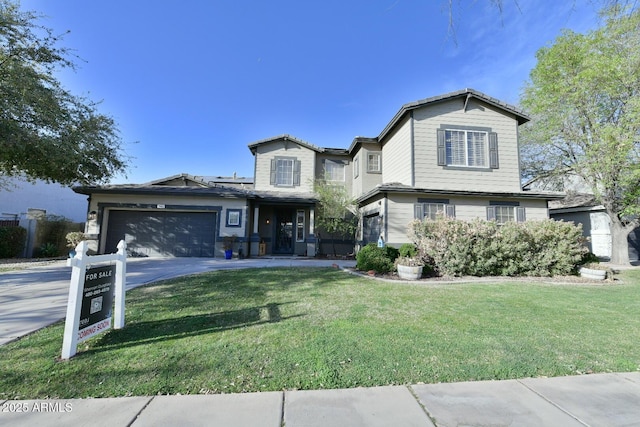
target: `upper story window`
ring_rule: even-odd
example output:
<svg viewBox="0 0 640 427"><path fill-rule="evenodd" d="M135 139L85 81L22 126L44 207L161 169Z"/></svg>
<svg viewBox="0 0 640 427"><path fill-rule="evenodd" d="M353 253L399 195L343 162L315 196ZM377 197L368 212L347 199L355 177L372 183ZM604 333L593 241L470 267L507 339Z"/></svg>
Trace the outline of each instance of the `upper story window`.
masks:
<svg viewBox="0 0 640 427"><path fill-rule="evenodd" d="M300 186L300 166L301 162L295 158L291 157L277 157L271 160L270 181L271 185L287 187Z"/></svg>
<svg viewBox="0 0 640 427"><path fill-rule="evenodd" d="M445 130L446 160L447 165L460 166L487 167L487 154L488 150L487 143L487 133L479 131L449 130Z"/></svg>
<svg viewBox="0 0 640 427"><path fill-rule="evenodd" d="M498 168L498 157L497 134L485 128L472 128L468 129L448 128L438 129L437 137L438 159L438 165L444 166L486 168Z"/></svg>
<svg viewBox="0 0 640 427"><path fill-rule="evenodd" d="M353 164L353 175L354 179L357 178L358 178L360 165L359 157L355 157Z"/></svg>
<svg viewBox="0 0 640 427"><path fill-rule="evenodd" d="M333 182L345 182L345 166L344 162L340 161L328 160L328 159L324 161L325 175L325 180Z"/></svg>
<svg viewBox="0 0 640 427"><path fill-rule="evenodd" d="M367 172L374 173L380 173L381 171L381 153L377 152L367 153Z"/></svg>

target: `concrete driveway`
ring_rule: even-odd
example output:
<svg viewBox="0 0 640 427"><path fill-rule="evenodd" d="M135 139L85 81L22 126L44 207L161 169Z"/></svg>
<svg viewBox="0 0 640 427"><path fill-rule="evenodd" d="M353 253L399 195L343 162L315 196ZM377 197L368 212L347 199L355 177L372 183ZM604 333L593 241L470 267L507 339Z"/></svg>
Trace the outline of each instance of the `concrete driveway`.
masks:
<svg viewBox="0 0 640 427"><path fill-rule="evenodd" d="M0 273L0 345L4 344L55 322L65 317L71 273L71 267L66 267L66 261L61 261L43 266L38 266L11 272ZM355 261L320 260L303 258L274 258L239 259L228 260L215 258L130 258L127 262L127 289L161 280L209 271L218 270L248 268L288 267L324 267L336 264L343 266L355 266Z"/></svg>

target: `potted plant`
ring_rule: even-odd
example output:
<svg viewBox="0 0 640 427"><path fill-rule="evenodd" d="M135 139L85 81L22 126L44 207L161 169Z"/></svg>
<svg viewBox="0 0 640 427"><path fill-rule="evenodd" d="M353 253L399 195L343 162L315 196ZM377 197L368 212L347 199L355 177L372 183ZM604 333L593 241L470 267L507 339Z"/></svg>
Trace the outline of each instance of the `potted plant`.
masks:
<svg viewBox="0 0 640 427"><path fill-rule="evenodd" d="M232 259L233 253L233 247L237 237L235 234L231 236L225 236L223 239L223 246L225 253L225 259Z"/></svg>
<svg viewBox="0 0 640 427"><path fill-rule="evenodd" d="M579 273L581 277L590 279L595 280L603 280L607 277L607 273L610 269L606 266L595 263L589 263L582 265L579 269Z"/></svg>
<svg viewBox="0 0 640 427"><path fill-rule="evenodd" d="M416 280L421 278L423 270L424 264L419 258L405 256L397 258L395 263L397 271L399 277L406 280Z"/></svg>

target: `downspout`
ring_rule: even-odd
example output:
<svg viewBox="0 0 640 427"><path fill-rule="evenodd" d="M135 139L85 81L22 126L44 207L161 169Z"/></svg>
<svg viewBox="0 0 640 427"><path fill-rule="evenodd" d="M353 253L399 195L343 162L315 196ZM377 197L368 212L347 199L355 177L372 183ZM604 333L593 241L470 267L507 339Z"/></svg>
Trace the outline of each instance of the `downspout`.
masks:
<svg viewBox="0 0 640 427"><path fill-rule="evenodd" d="M388 193L384 193L384 215L383 219L384 227L384 241L388 243Z"/></svg>

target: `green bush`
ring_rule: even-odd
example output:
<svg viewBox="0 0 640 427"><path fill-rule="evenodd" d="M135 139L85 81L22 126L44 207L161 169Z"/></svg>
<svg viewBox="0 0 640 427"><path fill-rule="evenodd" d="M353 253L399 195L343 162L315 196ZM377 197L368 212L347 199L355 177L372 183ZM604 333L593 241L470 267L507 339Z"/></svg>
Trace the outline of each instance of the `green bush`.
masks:
<svg viewBox="0 0 640 427"><path fill-rule="evenodd" d="M468 275L479 276L497 275L514 276L547 276L571 274L580 262L586 250L581 225L551 220L531 221L522 223L510 222L500 226L493 221L474 220L469 222L448 218L440 218L436 220L414 221L410 226L409 235L415 243L421 256L431 258L436 270L445 275L460 276Z"/></svg>
<svg viewBox="0 0 640 427"><path fill-rule="evenodd" d="M580 265L592 264L596 264L600 263L600 260L598 256L591 252L586 252L583 256L579 264Z"/></svg>
<svg viewBox="0 0 640 427"><path fill-rule="evenodd" d="M385 246L384 249L385 255L393 264L395 261L399 256L399 250L396 248L392 246Z"/></svg>
<svg viewBox="0 0 640 427"><path fill-rule="evenodd" d="M60 252L56 244L50 243L46 243L42 245L41 245L38 252L38 257L45 258L51 258L56 257L60 255Z"/></svg>
<svg viewBox="0 0 640 427"><path fill-rule="evenodd" d="M397 249L388 246L383 248L377 247L376 243L370 243L361 249L356 256L356 268L363 271L368 271L372 270L378 273L385 273L395 270L394 262L397 257ZM392 259L394 253L396 253L395 257Z"/></svg>
<svg viewBox="0 0 640 427"><path fill-rule="evenodd" d="M79 231L83 228L83 224L74 223L63 216L55 215L48 215L38 220L36 243L40 246L34 250L33 257L56 257L66 253L68 250L68 241L66 237L70 232Z"/></svg>
<svg viewBox="0 0 640 427"><path fill-rule="evenodd" d="M27 230L22 227L0 227L0 258L14 258L21 255L26 242Z"/></svg>
<svg viewBox="0 0 640 427"><path fill-rule="evenodd" d="M400 246L399 251L399 256L403 258L414 258L418 255L418 251L415 245L410 243L405 243Z"/></svg>

